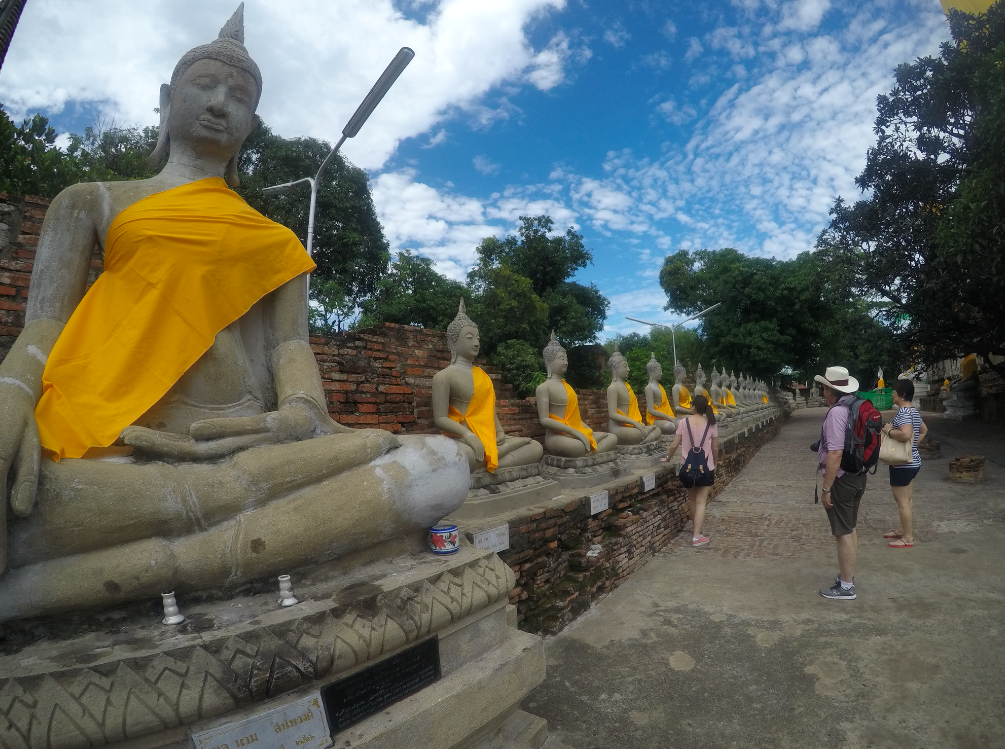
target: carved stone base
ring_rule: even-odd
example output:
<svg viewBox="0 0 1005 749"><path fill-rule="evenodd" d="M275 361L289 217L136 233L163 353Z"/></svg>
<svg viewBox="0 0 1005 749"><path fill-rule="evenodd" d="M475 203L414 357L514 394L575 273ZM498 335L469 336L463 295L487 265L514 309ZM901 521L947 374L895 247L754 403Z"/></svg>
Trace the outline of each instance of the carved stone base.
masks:
<svg viewBox="0 0 1005 749"><path fill-rule="evenodd" d="M0 745L4 749L79 749L128 743L129 749L187 745L188 733L255 716L262 711L316 693L319 688L434 634L440 638L441 680L336 736L336 745L360 747L452 746L476 738L511 715L520 701L544 678L545 659L540 639L515 630L515 611L507 605L514 574L495 554L465 546L455 555L441 558L425 551L350 567L334 564L319 566L294 582L299 604L281 609L273 584L228 600L192 600L179 595L179 605L189 621L173 628L160 624L159 602L76 621L79 634L69 634L64 621L7 624L0 660ZM19 647L18 643L48 629L50 636Z"/></svg>
<svg viewBox="0 0 1005 749"><path fill-rule="evenodd" d="M624 464L616 450L586 456L579 458L565 458L557 456L545 455L541 462L541 474L552 478L558 481L562 488L576 489L592 487L621 477L630 473L630 469Z"/></svg>
<svg viewBox="0 0 1005 749"><path fill-rule="evenodd" d="M945 407L944 418L955 420L973 420L980 419L980 393L975 391L968 391L950 392L943 402Z"/></svg>
<svg viewBox="0 0 1005 749"><path fill-rule="evenodd" d="M451 521L476 520L486 518L549 499L562 494L561 486L550 477L541 473L540 465L536 463L531 465L499 469L491 473L484 471L476 471L471 474L470 489L464 504L450 515Z"/></svg>
<svg viewBox="0 0 1005 749"><path fill-rule="evenodd" d="M666 449L661 439L654 442L637 445L617 445L615 449L623 463L632 471L653 467L660 465L660 458L666 454Z"/></svg>

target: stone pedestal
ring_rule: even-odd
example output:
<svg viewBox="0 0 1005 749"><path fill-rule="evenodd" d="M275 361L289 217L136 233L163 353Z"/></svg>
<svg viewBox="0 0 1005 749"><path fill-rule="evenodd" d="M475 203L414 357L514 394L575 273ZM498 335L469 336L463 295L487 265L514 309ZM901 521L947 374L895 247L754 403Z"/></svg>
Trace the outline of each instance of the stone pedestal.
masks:
<svg viewBox="0 0 1005 749"><path fill-rule="evenodd" d="M959 483L979 483L985 481L985 460L984 456L971 456L952 460L949 463L949 480Z"/></svg>
<svg viewBox="0 0 1005 749"><path fill-rule="evenodd" d="M650 443L637 445L616 445L615 450L623 463L631 472L660 465L660 458L666 454L666 449L661 439Z"/></svg>
<svg viewBox="0 0 1005 749"><path fill-rule="evenodd" d="M492 473L485 471L476 471L471 474L468 495L463 505L452 513L450 517L454 521L486 518L546 500L561 494L561 485L550 477L541 474L540 465L536 463L531 465L498 469Z"/></svg>
<svg viewBox="0 0 1005 749"><path fill-rule="evenodd" d="M627 475L631 471L620 458L620 454L615 450L575 458L565 458L557 456L545 455L540 464L541 475L558 480L562 488L577 489L592 487Z"/></svg>
<svg viewBox="0 0 1005 749"><path fill-rule="evenodd" d="M956 420L971 420L980 418L980 393L974 389L969 391L961 391L949 392L943 402L945 407L944 418Z"/></svg>
<svg viewBox="0 0 1005 749"><path fill-rule="evenodd" d="M0 743L4 749L77 749L108 746L132 749L191 748L189 735L260 716L266 711L318 695L321 687L360 671L434 635L439 639L441 679L333 736L335 747L391 748L483 746L507 726L512 730L518 705L545 677L545 657L541 638L515 630L515 609L507 603L514 572L493 553L464 546L457 554L443 558L423 551L365 564L358 559L319 566L293 582L301 603L284 609L277 604L277 587L269 580L235 598L214 600L177 597L187 622L179 626L162 626L159 601L89 618L6 624L4 655L0 655ZM309 744L320 746L320 733Z"/></svg>
<svg viewBox="0 0 1005 749"><path fill-rule="evenodd" d="M918 443L918 449L922 460L933 460L941 457L941 442L927 438Z"/></svg>

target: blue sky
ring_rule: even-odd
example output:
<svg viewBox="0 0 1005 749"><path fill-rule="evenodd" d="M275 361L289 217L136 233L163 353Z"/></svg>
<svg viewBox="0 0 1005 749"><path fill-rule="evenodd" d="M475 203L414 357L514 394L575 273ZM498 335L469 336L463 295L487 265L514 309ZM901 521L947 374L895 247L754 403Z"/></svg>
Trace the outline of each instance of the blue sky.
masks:
<svg viewBox="0 0 1005 749"><path fill-rule="evenodd" d="M871 143L876 96L890 89L895 65L936 51L949 30L937 0L872 0L866 4L817 0L724 0L720 3L562 0L338 0L305 0L283 6L253 0L246 3L247 46L262 68L266 83L260 113L283 136L312 135L332 140L399 46L415 48L416 59L345 153L371 174L378 211L394 249L412 248L436 260L441 271L460 279L470 266L480 238L512 232L520 215L550 214L561 231L570 224L582 232L596 259L577 279L596 283L613 302L605 335L639 329L625 315L668 322L657 276L664 255L685 248L732 246L750 254L788 258L811 247L836 196L856 197L854 181ZM152 124L157 89L185 49L211 39L233 9L233 0L166 0L140 4L119 0L34 0L28 4L0 77L0 100L15 115L43 110L61 131L78 131L98 117L128 124Z"/></svg>

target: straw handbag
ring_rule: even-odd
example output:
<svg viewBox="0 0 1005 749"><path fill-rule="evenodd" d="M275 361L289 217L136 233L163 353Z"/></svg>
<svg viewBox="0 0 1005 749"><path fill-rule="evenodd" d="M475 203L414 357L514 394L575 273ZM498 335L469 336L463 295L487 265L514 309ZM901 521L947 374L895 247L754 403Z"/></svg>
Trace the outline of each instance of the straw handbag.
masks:
<svg viewBox="0 0 1005 749"><path fill-rule="evenodd" d="M892 466L906 465L912 463L913 444L913 440L904 442L895 439L888 435L882 439L879 456L880 461Z"/></svg>

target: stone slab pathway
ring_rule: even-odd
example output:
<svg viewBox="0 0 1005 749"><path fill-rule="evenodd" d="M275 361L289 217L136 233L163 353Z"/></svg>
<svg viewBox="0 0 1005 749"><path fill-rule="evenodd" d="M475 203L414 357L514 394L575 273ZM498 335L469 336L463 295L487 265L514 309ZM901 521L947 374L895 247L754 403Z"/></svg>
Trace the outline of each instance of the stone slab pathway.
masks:
<svg viewBox="0 0 1005 749"><path fill-rule="evenodd" d="M684 533L596 607L548 642L548 677L522 706L549 721L552 734L575 749L698 747L787 748L1005 748L1005 424L956 423L925 415L934 438L943 442L942 458L925 462L915 490L917 545L909 550L890 550L880 535L898 523L885 466L870 480L859 521L858 601L826 601L816 592L833 581L838 565L823 508L813 503L815 457L807 447L816 438L825 409L798 410L781 431L710 506L704 531L713 541L703 550L692 550ZM974 453L987 455L987 483L973 487L948 482L948 459Z"/></svg>

